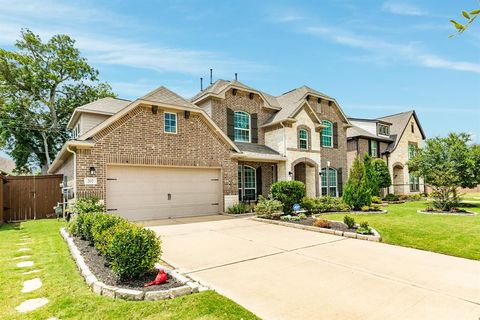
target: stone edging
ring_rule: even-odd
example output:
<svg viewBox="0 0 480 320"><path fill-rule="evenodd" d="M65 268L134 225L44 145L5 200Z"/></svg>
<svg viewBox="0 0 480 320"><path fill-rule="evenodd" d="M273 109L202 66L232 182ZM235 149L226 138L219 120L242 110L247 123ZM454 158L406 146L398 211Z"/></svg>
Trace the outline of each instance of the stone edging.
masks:
<svg viewBox="0 0 480 320"><path fill-rule="evenodd" d="M316 232L342 236L355 239L366 240L377 242L382 242L381 236L375 229L370 227L372 231L373 235L367 235L359 234L351 232L346 232L327 228L323 228L312 226L308 226L287 222L275 220L265 219L255 217L250 219L261 222L283 226L295 228L305 230Z"/></svg>
<svg viewBox="0 0 480 320"><path fill-rule="evenodd" d="M435 215L454 216L474 216L478 213L468 211L463 213L459 213L441 212L432 212L426 211L419 209L421 210L417 210L417 213L431 215Z"/></svg>
<svg viewBox="0 0 480 320"><path fill-rule="evenodd" d="M363 214L365 215L368 214L386 214L389 212L386 210L382 210L384 209L377 211L336 211L319 213L312 215L316 217L317 216L333 214L346 214L344 215L351 214L359 215Z"/></svg>
<svg viewBox="0 0 480 320"><path fill-rule="evenodd" d="M168 299L199 292L204 291L209 289L199 283L192 280L181 274L176 270L172 270L163 266L161 268L171 277L184 285L182 286L165 290L153 291L149 291L145 292L140 290L136 290L111 286L105 284L97 279L95 275L90 270L86 264L80 252L65 228L61 228L60 233L68 245L71 254L81 274L84 278L87 284L93 292L99 295L106 296L116 299L131 300L146 300L151 301Z"/></svg>
<svg viewBox="0 0 480 320"><path fill-rule="evenodd" d="M257 214L253 212L253 213L234 214L228 213L229 212L224 212L219 214L222 215L232 217L238 217L238 218L254 216Z"/></svg>

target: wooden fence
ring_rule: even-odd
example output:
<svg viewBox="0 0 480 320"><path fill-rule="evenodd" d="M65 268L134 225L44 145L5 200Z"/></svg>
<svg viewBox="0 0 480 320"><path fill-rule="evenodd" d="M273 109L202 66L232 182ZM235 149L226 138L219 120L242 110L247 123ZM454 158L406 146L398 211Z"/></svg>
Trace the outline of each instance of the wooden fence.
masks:
<svg viewBox="0 0 480 320"><path fill-rule="evenodd" d="M58 202L62 202L62 196L60 184L62 183L63 175L39 175L37 176L3 176L2 190L3 210L3 221L15 221L37 219L53 217L55 216L53 207L57 205Z"/></svg>

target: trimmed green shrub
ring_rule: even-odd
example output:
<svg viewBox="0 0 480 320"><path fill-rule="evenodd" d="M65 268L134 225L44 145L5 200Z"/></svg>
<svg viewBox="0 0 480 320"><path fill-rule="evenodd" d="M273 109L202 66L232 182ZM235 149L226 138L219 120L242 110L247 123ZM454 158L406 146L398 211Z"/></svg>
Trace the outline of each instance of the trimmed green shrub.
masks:
<svg viewBox="0 0 480 320"><path fill-rule="evenodd" d="M130 223L126 219L116 216L104 213L100 213L95 215L95 219L92 225L91 232L95 248L102 254L105 255L107 254L107 249L110 241L115 230L114 228L118 225L125 225Z"/></svg>
<svg viewBox="0 0 480 320"><path fill-rule="evenodd" d="M356 229L356 233L361 234L372 234L372 231L368 223L368 222L364 221L366 222L361 222L359 227Z"/></svg>
<svg viewBox="0 0 480 320"><path fill-rule="evenodd" d="M250 212L250 205L247 204L242 202L238 202L240 203L235 204L227 208L228 213L233 214L241 214L245 213Z"/></svg>
<svg viewBox="0 0 480 320"><path fill-rule="evenodd" d="M98 197L81 197L83 198L78 198L69 209L72 213L79 214L95 212L105 212L105 206L100 202Z"/></svg>
<svg viewBox="0 0 480 320"><path fill-rule="evenodd" d="M305 195L305 186L302 182L293 180L291 181L280 181L272 184L270 191L273 199L280 201L283 205L283 213L289 214L293 212L293 208L292 208L295 203L300 203L302 199Z"/></svg>
<svg viewBox="0 0 480 320"><path fill-rule="evenodd" d="M345 214L343 222L344 220L344 222L348 227L350 229L354 228L355 224L355 222L354 218L347 215L346 216Z"/></svg>
<svg viewBox="0 0 480 320"><path fill-rule="evenodd" d="M275 213L277 213L281 212L283 206L281 202L277 200L272 199L268 199L260 195L258 201L257 205L255 207L255 211L258 216L268 218L272 218Z"/></svg>
<svg viewBox="0 0 480 320"><path fill-rule="evenodd" d="M343 199L352 209L357 210L366 205L369 206L371 203L372 190L371 187L372 183L367 180L366 170L364 163L361 159L357 158L354 161L352 169L350 171L349 178L344 188Z"/></svg>
<svg viewBox="0 0 480 320"><path fill-rule="evenodd" d="M379 188L385 188L389 187L392 183L391 176L389 171L388 166L385 160L378 158L376 158L372 160L372 164L377 177L378 185Z"/></svg>
<svg viewBox="0 0 480 320"><path fill-rule="evenodd" d="M384 199L387 201L399 201L400 198L399 195L389 193L389 194L386 195Z"/></svg>
<svg viewBox="0 0 480 320"><path fill-rule="evenodd" d="M371 192L371 196L376 196L380 195L380 191L377 173L375 170L372 160L371 156L367 153L366 152L363 159L364 165L364 178L367 185L367 187ZM370 202L368 205L372 204L371 203L371 199L370 198Z"/></svg>
<svg viewBox="0 0 480 320"><path fill-rule="evenodd" d="M372 203L376 204L380 204L382 202L380 197L378 196L372 196Z"/></svg>
<svg viewBox="0 0 480 320"><path fill-rule="evenodd" d="M161 254L160 244L160 240L156 235L154 231L132 224L119 224L114 227L106 252L110 260L110 266L113 272L123 280L134 279L142 276L153 269Z"/></svg>
<svg viewBox="0 0 480 320"><path fill-rule="evenodd" d="M307 218L307 215L305 213L301 213L297 215L299 219L301 219L302 220Z"/></svg>
<svg viewBox="0 0 480 320"><path fill-rule="evenodd" d="M361 211L365 212L370 211L370 206L366 205L365 205L361 207Z"/></svg>
<svg viewBox="0 0 480 320"><path fill-rule="evenodd" d="M307 212L309 214L328 212L341 212L350 211L350 207L344 202L342 198L335 198L328 196L325 196L317 198L304 197L302 200L301 205Z"/></svg>

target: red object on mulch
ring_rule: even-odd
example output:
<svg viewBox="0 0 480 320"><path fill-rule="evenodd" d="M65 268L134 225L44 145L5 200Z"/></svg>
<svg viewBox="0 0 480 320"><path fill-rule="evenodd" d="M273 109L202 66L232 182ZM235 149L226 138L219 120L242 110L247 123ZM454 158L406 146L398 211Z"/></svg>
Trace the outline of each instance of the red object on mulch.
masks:
<svg viewBox="0 0 480 320"><path fill-rule="evenodd" d="M146 283L145 286L146 287L154 285L159 285L164 283L168 280L168 276L165 272L164 270L160 270L157 275L154 281Z"/></svg>

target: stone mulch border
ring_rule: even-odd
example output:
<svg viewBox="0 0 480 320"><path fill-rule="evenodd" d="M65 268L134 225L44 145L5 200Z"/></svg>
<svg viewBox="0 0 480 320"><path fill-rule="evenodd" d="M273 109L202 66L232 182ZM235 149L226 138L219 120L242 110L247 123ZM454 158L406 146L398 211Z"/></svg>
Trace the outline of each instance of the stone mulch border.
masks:
<svg viewBox="0 0 480 320"><path fill-rule="evenodd" d="M164 290L154 291L149 291L145 292L140 290L135 290L107 285L102 282L97 280L96 276L89 269L75 244L65 228L61 228L60 233L68 245L71 254L81 274L84 278L87 284L93 292L99 295L106 296L116 299L131 300L145 300L152 301L168 299L199 292L204 291L209 289L199 283L188 278L177 271L161 266L161 267L168 275L184 285L179 287ZM156 267L160 267L158 264Z"/></svg>
<svg viewBox="0 0 480 320"><path fill-rule="evenodd" d="M267 219L260 218L254 217L252 220L261 222L283 226L305 230L310 231L329 234L335 235L342 236L349 238L372 241L377 242L382 242L381 235L373 228L371 228L373 235L366 235L350 232L326 228L322 228L313 226L307 226L283 221Z"/></svg>
<svg viewBox="0 0 480 320"><path fill-rule="evenodd" d="M436 212L420 210L417 210L417 213L431 215L435 215L454 216L475 216L477 213L469 211L468 211L461 213L440 212Z"/></svg>
<svg viewBox="0 0 480 320"><path fill-rule="evenodd" d="M386 214L389 212L386 210L382 210L378 211L341 211L327 212L319 213L314 215L315 217L318 216L332 214L346 214L344 215L353 214L358 215L365 214L363 215L370 214Z"/></svg>

